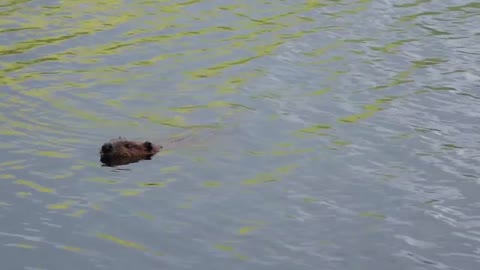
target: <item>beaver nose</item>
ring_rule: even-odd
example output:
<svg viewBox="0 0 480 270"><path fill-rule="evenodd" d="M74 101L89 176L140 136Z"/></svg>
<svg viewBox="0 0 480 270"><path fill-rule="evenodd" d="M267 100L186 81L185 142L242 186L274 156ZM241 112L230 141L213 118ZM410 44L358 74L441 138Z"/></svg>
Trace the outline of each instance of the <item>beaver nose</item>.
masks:
<svg viewBox="0 0 480 270"><path fill-rule="evenodd" d="M103 144L101 149L102 151L102 153L108 153L113 151L113 145L110 143L106 143L104 144Z"/></svg>
<svg viewBox="0 0 480 270"><path fill-rule="evenodd" d="M144 146L146 147L147 151L152 151L153 149L153 145L150 141L146 141L145 143L144 141Z"/></svg>

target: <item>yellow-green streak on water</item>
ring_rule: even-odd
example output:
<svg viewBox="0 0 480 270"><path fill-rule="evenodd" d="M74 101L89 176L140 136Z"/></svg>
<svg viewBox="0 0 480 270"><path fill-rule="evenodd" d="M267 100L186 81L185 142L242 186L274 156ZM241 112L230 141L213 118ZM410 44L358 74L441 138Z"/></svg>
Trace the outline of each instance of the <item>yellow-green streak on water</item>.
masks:
<svg viewBox="0 0 480 270"><path fill-rule="evenodd" d="M405 39L403 40L399 40L389 43L386 45L382 47L372 47L372 49L380 51L384 53L396 53L398 48L403 45L407 43L417 41L416 39Z"/></svg>
<svg viewBox="0 0 480 270"><path fill-rule="evenodd" d="M205 187L218 187L222 186L222 183L215 181L205 181L207 182L203 182L202 185Z"/></svg>
<svg viewBox="0 0 480 270"><path fill-rule="evenodd" d="M15 183L21 185L23 185L31 188L39 192L51 193L55 192L55 190L51 188L48 188L38 184L31 181L25 180L18 180L13 183Z"/></svg>
<svg viewBox="0 0 480 270"><path fill-rule="evenodd" d="M26 161L24 160L16 160L12 161L8 161L0 163L0 170L4 170L5 168L10 169L10 168L15 166L19 166L19 164L23 164ZM20 165L22 166L24 165Z"/></svg>
<svg viewBox="0 0 480 270"><path fill-rule="evenodd" d="M35 153L38 154L36 155L42 156L54 158L66 158L71 157L71 155L66 153L57 152L53 151L39 151Z"/></svg>
<svg viewBox="0 0 480 270"><path fill-rule="evenodd" d="M67 215L74 217L79 218L83 216L83 215L88 211L84 209L81 209L77 210Z"/></svg>
<svg viewBox="0 0 480 270"><path fill-rule="evenodd" d="M304 200L303 198L304 202L308 202L311 203L319 201L317 200L319 199L311 198L304 198Z"/></svg>
<svg viewBox="0 0 480 270"><path fill-rule="evenodd" d="M227 245L217 244L215 246L216 249L229 252L233 252L234 251L233 247Z"/></svg>
<svg viewBox="0 0 480 270"><path fill-rule="evenodd" d="M154 215L142 212L137 212L139 213L134 213L138 216L144 218L148 220L154 220L155 218L155 216Z"/></svg>
<svg viewBox="0 0 480 270"><path fill-rule="evenodd" d="M170 108L170 110L181 113L191 113L201 109L222 108L240 108L244 109L253 110L253 109L240 104L233 103L225 101L219 100L215 101L211 101L205 105L196 105L177 107Z"/></svg>
<svg viewBox="0 0 480 270"><path fill-rule="evenodd" d="M175 172L181 169L181 167L179 166L172 166L170 167L163 167L161 170L162 173L168 173Z"/></svg>
<svg viewBox="0 0 480 270"><path fill-rule="evenodd" d="M367 217L372 217L380 219L385 219L386 217L385 215L371 212L362 212L361 211L360 216Z"/></svg>
<svg viewBox="0 0 480 270"><path fill-rule="evenodd" d="M54 174L53 179L59 180L64 179L70 178L74 176L76 174L72 172L66 172L66 173L55 175Z"/></svg>
<svg viewBox="0 0 480 270"><path fill-rule="evenodd" d="M363 120L375 115L375 113L382 110L381 105L390 102L399 97L389 97L387 98L377 99L375 103L371 104L365 105L362 113L352 115L339 119L340 122L351 123L355 123L361 120Z"/></svg>
<svg viewBox="0 0 480 270"><path fill-rule="evenodd" d="M8 244L9 246L13 246L24 249L35 249L38 247L29 244L19 243L15 243L13 244Z"/></svg>
<svg viewBox="0 0 480 270"><path fill-rule="evenodd" d="M221 244L217 244L213 246L218 250L230 253L232 253L234 252L234 248L232 246ZM232 254L237 258L243 260L247 259L247 257L243 255L239 254Z"/></svg>
<svg viewBox="0 0 480 270"><path fill-rule="evenodd" d="M75 201L69 200L56 204L51 204L47 205L47 208L53 210L66 210L70 208L74 203L75 205Z"/></svg>
<svg viewBox="0 0 480 270"><path fill-rule="evenodd" d="M317 124L306 128L299 130L299 132L308 133L314 133L320 135L329 135L326 133L321 131L323 131L331 129L331 126L329 125L321 124Z"/></svg>
<svg viewBox="0 0 480 270"><path fill-rule="evenodd" d="M116 190L118 191L120 195L128 197L133 196L137 196L139 195L144 191L140 189L126 189L124 190Z"/></svg>
<svg viewBox="0 0 480 270"><path fill-rule="evenodd" d="M137 243L124 240L108 234L102 233L98 233L95 235L99 238L110 241L117 244L122 246L136 249L144 251L148 250L147 249L146 247Z"/></svg>
<svg viewBox="0 0 480 270"><path fill-rule="evenodd" d="M255 230L256 230L260 227L258 226L247 226L243 227L238 230L238 234L243 235L249 234Z"/></svg>
<svg viewBox="0 0 480 270"><path fill-rule="evenodd" d="M312 95L316 95L316 96L325 94L331 91L331 89L332 88L328 87L326 88L325 88L311 92L310 94Z"/></svg>
<svg viewBox="0 0 480 270"><path fill-rule="evenodd" d="M243 181L242 184L247 185L256 185L270 182L279 181L283 175L290 173L293 170L299 165L295 164L291 164L285 166L279 167L273 171L268 173L261 173L256 175L258 176Z"/></svg>

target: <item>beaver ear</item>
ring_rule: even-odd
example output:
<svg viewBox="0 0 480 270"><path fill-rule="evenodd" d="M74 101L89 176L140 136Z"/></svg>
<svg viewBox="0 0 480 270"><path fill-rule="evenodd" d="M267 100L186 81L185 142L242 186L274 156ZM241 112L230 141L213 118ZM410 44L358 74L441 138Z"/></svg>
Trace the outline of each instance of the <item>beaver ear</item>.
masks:
<svg viewBox="0 0 480 270"><path fill-rule="evenodd" d="M144 141L144 145L148 151L152 151L153 149L153 145L150 141L146 141L145 143Z"/></svg>

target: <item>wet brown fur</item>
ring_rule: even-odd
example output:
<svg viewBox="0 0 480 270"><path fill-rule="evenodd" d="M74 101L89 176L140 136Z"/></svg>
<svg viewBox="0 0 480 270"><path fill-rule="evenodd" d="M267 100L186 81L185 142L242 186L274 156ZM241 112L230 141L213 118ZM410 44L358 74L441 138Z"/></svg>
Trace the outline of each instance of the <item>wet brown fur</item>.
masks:
<svg viewBox="0 0 480 270"><path fill-rule="evenodd" d="M100 150L100 160L104 165L109 166L114 166L125 165L131 163L137 162L143 160L149 160L163 148L161 145L157 145L152 143L148 141L140 142L142 141L133 141L125 139L120 137L103 144Z"/></svg>

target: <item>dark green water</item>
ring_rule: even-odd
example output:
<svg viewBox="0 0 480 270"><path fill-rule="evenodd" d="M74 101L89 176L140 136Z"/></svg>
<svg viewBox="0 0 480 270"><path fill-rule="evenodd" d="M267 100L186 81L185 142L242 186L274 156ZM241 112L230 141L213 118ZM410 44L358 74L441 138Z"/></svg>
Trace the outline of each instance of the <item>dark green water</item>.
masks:
<svg viewBox="0 0 480 270"><path fill-rule="evenodd" d="M0 246L1 270L121 269L330 269L334 270L357 269L438 269L475 270L480 263L480 126L480 4L470 0L356 1L126 1L116 0L92 1L6 0L0 3ZM114 169L100 166L98 149L106 141L117 136L163 143L173 136L193 132L194 136L152 159Z"/></svg>

